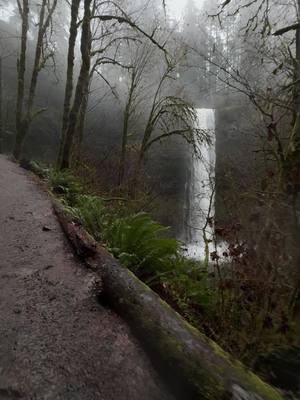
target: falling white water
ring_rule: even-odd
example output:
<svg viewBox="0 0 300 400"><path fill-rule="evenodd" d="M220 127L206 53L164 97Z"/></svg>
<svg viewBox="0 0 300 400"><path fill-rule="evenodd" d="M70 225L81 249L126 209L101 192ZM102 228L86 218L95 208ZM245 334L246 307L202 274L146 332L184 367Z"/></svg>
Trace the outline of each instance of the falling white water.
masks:
<svg viewBox="0 0 300 400"><path fill-rule="evenodd" d="M208 131L211 137L211 144L198 142L198 148L201 156L193 155L191 162L190 180L187 186L186 217L186 226L185 239L188 257L199 259L205 259L206 253L204 236L207 240L211 241L213 237L213 227L209 224L208 220L214 216L214 210L215 164L215 115L213 109L197 109L198 123L198 128ZM209 253L215 250L213 243L209 243Z"/></svg>

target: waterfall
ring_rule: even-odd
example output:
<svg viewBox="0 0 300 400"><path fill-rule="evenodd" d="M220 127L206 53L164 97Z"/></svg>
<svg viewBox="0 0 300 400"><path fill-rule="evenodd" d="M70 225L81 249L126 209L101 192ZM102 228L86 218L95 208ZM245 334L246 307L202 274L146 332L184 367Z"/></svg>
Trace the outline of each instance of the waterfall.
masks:
<svg viewBox="0 0 300 400"><path fill-rule="evenodd" d="M215 125L215 115L213 109L197 109L198 123L197 128L210 131L212 142L210 145L201 142L197 143L199 151L201 156L194 154L191 159L190 175L186 190L185 219L185 240L188 257L199 259L205 259L206 251L206 241L210 241L213 236L213 228L207 219L214 216L215 164L215 139L214 135ZM209 252L213 251L212 244L209 244Z"/></svg>

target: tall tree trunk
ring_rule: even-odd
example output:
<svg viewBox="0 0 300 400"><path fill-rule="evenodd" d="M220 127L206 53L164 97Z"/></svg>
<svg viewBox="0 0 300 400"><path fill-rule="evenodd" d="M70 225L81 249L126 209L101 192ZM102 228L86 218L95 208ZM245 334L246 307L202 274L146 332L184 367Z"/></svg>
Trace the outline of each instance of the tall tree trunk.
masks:
<svg viewBox="0 0 300 400"><path fill-rule="evenodd" d="M39 18L39 25L37 41L36 45L34 62L31 79L28 98L26 114L22 118L20 129L17 133L17 139L16 143L18 147L17 146L16 158L19 159L21 155L22 151L23 145L24 140L28 132L29 128L32 118L32 112L34 100L37 84L38 75L40 70L40 65L42 52L44 33L44 25L45 15L46 1L48 0L43 0L42 3Z"/></svg>
<svg viewBox="0 0 300 400"><path fill-rule="evenodd" d="M3 151L3 95L2 76L2 59L0 56L0 153L4 152Z"/></svg>
<svg viewBox="0 0 300 400"><path fill-rule="evenodd" d="M87 110L89 95L88 91L83 97L82 102L80 109L77 126L76 131L76 143L74 147L75 147L72 156L74 163L75 167L79 164L81 157L82 144L83 140L85 123L86 114Z"/></svg>
<svg viewBox="0 0 300 400"><path fill-rule="evenodd" d="M47 0L42 0L41 8L39 18L39 25L37 41L35 51L35 55L29 90L26 114L23 116L24 90L24 73L23 76L23 96L21 110L17 127L15 148L14 153L15 158L19 159L21 155L24 140L26 136L33 118L33 108L37 85L38 77L41 70L43 51L43 42L57 4L57 0L53 0L52 6L49 10L47 17L46 16L46 9L48 2ZM26 41L27 43L28 17L29 9L28 8L27 21ZM26 63L26 50L23 56ZM22 30L22 43L23 41L23 28ZM24 10L25 4L23 7L23 16L24 14Z"/></svg>
<svg viewBox="0 0 300 400"><path fill-rule="evenodd" d="M296 34L295 43L296 49L296 53L294 61L294 90L293 95L294 117L294 129L291 146L290 145L287 153L289 169L287 179L289 188L288 193L289 197L288 201L290 204L292 210L292 214L291 216L293 220L290 230L290 234L292 239L292 247L291 251L293 255L295 268L294 285L294 293L291 302L291 307L292 311L296 309L296 304L299 300L300 288L300 271L299 267L300 263L300 249L299 245L300 227L298 214L299 208L299 189L300 185L299 178L300 161L299 163L300 139L300 29L296 29ZM297 0L297 19L300 23L300 0Z"/></svg>
<svg viewBox="0 0 300 400"><path fill-rule="evenodd" d="M23 0L23 7L18 1L19 11L22 21L21 44L20 55L17 62L17 68L18 82L17 93L16 116L16 140L13 154L16 159L19 159L21 153L22 133L22 120L23 114L24 96L25 80L26 62L27 40L27 35L29 27L28 17L29 17L29 0Z"/></svg>
<svg viewBox="0 0 300 400"><path fill-rule="evenodd" d="M73 142L75 137L78 120L83 98L88 90L89 84L89 77L91 61L91 31L90 27L91 15L91 10L90 8L92 0L84 0L84 15L82 25L81 48L82 63L74 97L73 105L70 111L68 125L66 132L61 161L60 168L63 169L69 168L70 164L70 160Z"/></svg>
<svg viewBox="0 0 300 400"><path fill-rule="evenodd" d="M63 116L60 145L58 159L58 167L61 162L65 139L66 129L67 129L70 111L71 105L71 101L73 93L73 82L75 50L76 40L78 32L78 28L77 21L79 12L79 8L81 0L72 0L71 9L71 18L69 34L68 55L67 75L65 89Z"/></svg>
<svg viewBox="0 0 300 400"><path fill-rule="evenodd" d="M118 185L121 186L124 180L125 174L126 159L127 145L128 134L129 114L129 108L127 103L127 105L124 114L123 126L122 139L121 153L119 169L118 180Z"/></svg>
<svg viewBox="0 0 300 400"><path fill-rule="evenodd" d="M300 112L300 29L296 29L296 36L295 40L296 46L296 53L294 63L294 79L295 83L294 88L294 118L296 122L297 117ZM300 23L300 0L297 0L298 7L297 18Z"/></svg>
<svg viewBox="0 0 300 400"><path fill-rule="evenodd" d="M126 158L127 149L128 133L129 121L131 113L132 104L134 91L136 87L136 85L135 81L136 75L134 71L133 70L131 77L131 83L129 91L129 94L127 102L124 113L123 122L122 142L120 162L119 168L118 181L118 185L121 186L123 182L125 176Z"/></svg>
<svg viewBox="0 0 300 400"><path fill-rule="evenodd" d="M27 118L31 120L31 116L33 105L34 99L36 91L38 75L40 70L40 65L43 45L44 31L45 9L47 0L43 0L42 2L39 19L39 25L38 34L35 52L35 56L30 86L29 90L29 94L27 108Z"/></svg>
<svg viewBox="0 0 300 400"><path fill-rule="evenodd" d="M289 192L293 194L293 199L294 207L297 207L297 199L299 192L300 185L299 176L300 163L299 159L300 143L300 31L299 27L296 31L295 43L296 51L294 62L294 86L293 95L294 125L293 130L290 142L287 151L286 155L287 181ZM297 0L297 17L299 23L300 21L300 0ZM297 212L295 215L297 216Z"/></svg>

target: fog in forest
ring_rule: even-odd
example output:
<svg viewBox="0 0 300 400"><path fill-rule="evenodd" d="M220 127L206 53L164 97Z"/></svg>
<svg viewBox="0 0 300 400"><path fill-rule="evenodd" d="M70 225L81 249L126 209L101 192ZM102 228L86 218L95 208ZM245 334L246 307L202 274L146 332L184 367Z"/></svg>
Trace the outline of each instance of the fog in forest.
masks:
<svg viewBox="0 0 300 400"><path fill-rule="evenodd" d="M123 265L132 271L193 325L291 400L300 397L299 305L300 275L299 195L300 178L300 0L114 0L0 0L0 151L39 175L72 216Z"/></svg>

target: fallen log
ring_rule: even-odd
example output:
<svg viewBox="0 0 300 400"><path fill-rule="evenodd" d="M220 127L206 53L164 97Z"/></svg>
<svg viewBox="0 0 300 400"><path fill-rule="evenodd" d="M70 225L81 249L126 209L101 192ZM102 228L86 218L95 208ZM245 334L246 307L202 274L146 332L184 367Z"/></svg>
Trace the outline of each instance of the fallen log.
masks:
<svg viewBox="0 0 300 400"><path fill-rule="evenodd" d="M46 178L47 174L47 170L46 170L42 168L35 162L31 160L23 159L22 159L19 164L21 168L32 172L40 178L42 179Z"/></svg>
<svg viewBox="0 0 300 400"><path fill-rule="evenodd" d="M59 203L55 202L54 208L61 224L73 247L78 251L78 236L83 239L85 243L89 241L95 253L87 257L87 262L97 266L97 272L102 280L103 290L102 294L119 314L126 319L142 341L155 362L164 373L168 380L176 389L181 391L178 397L190 400L284 400L281 394L250 371L238 361L234 360L215 343L188 323L147 286L126 268L122 266L102 247L81 230L80 235L74 234L74 229L81 229L67 217Z"/></svg>
<svg viewBox="0 0 300 400"><path fill-rule="evenodd" d="M96 256L97 252L97 248L98 244L84 229L79 222L74 220L71 216L67 215L61 203L57 200L53 200L53 206L58 219L66 235L70 241L76 253L80 258L85 260Z"/></svg>

